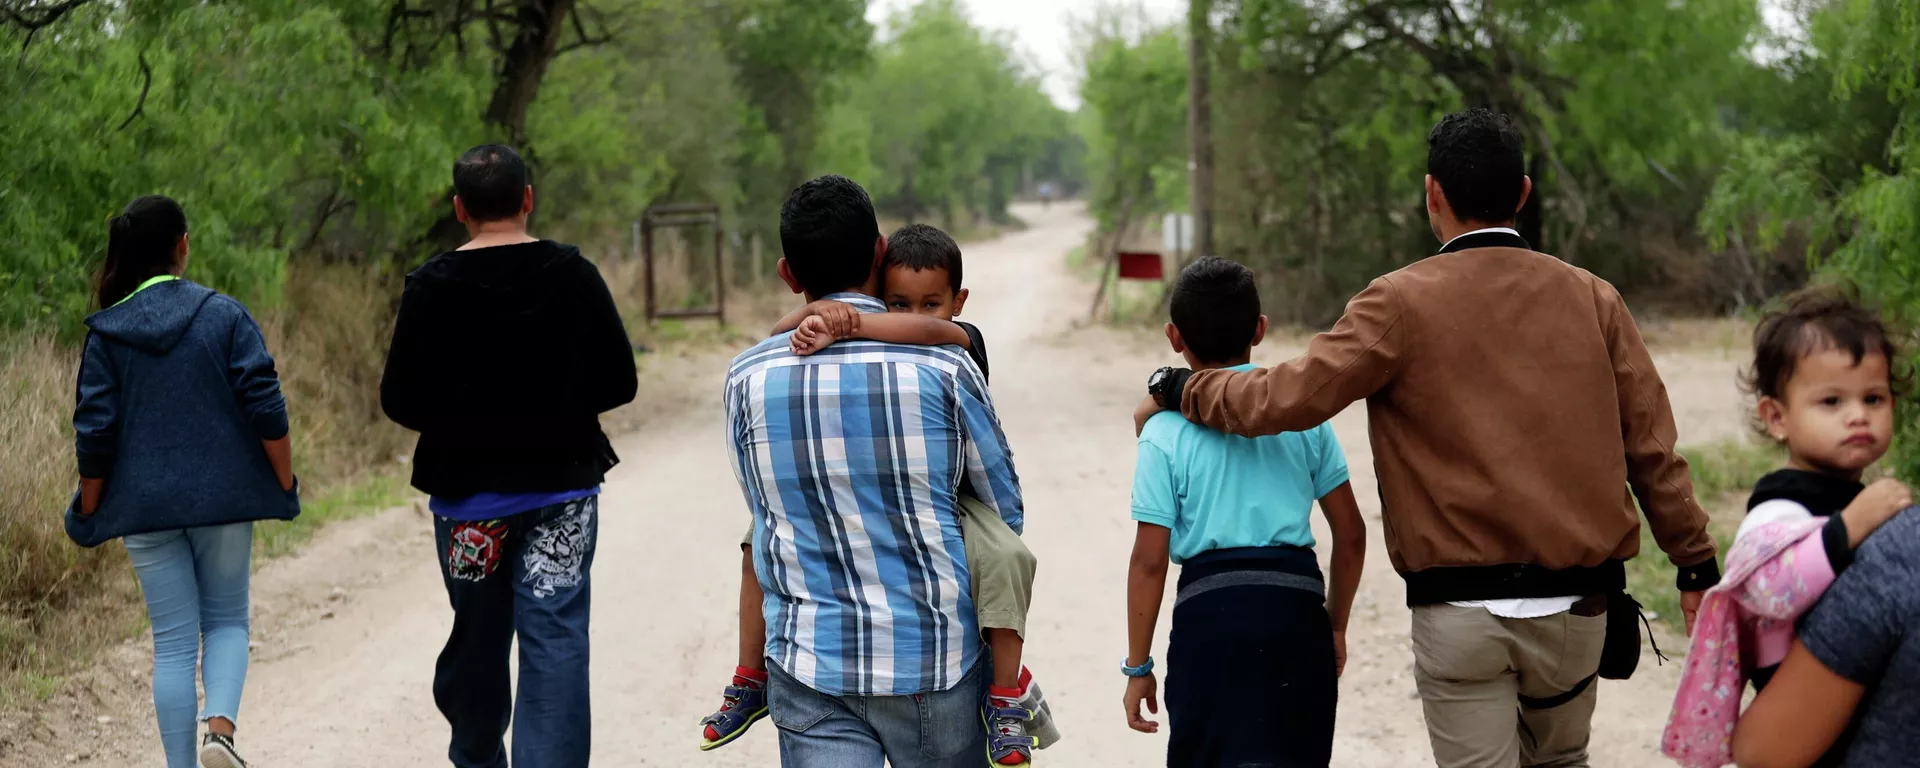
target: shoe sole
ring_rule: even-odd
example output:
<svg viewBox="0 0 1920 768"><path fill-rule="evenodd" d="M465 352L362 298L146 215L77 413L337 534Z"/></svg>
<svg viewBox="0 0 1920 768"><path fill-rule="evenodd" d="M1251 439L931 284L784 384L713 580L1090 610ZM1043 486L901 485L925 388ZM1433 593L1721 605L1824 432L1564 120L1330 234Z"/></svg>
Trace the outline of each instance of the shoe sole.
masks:
<svg viewBox="0 0 1920 768"><path fill-rule="evenodd" d="M203 748L199 754L199 762L203 768L248 768L234 753L217 746L211 745Z"/></svg>
<svg viewBox="0 0 1920 768"><path fill-rule="evenodd" d="M720 739L711 741L703 740L699 748L703 751L710 751L727 745L738 739L746 733L754 723L766 717L769 712L768 708L764 707L747 717L744 723L734 732L725 736ZM214 766L207 766L207 768L217 768ZM236 766L232 768L240 768Z"/></svg>

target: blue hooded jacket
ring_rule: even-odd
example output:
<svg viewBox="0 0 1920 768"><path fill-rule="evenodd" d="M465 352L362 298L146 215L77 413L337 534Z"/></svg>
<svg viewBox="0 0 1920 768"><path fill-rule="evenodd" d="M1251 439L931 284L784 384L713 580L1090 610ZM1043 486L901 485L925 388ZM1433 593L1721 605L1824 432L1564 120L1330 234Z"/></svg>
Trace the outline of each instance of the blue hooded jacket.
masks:
<svg viewBox="0 0 1920 768"><path fill-rule="evenodd" d="M96 514L80 516L77 492L66 514L66 533L79 545L90 547L131 534L269 519L293 519L299 512L298 490L282 490L261 443L288 435L288 416L274 366L256 322L239 302L189 281L176 280L155 284L87 318L88 334L78 375L74 422L79 475L106 480Z"/></svg>

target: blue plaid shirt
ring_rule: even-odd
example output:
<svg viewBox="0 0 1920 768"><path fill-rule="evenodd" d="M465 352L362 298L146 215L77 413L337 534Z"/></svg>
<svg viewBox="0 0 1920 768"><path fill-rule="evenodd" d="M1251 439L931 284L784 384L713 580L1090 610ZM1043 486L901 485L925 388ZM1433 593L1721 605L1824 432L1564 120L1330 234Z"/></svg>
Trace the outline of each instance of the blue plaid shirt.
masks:
<svg viewBox="0 0 1920 768"><path fill-rule="evenodd" d="M903 695L946 690L955 686L979 658L980 645L955 492L965 477L1016 533L1023 529L1023 512L1018 480L982 374L959 347L925 347L861 341L841 342L809 357L795 356L783 334L769 339L734 359L726 383L728 430L736 471L754 519L754 565L765 594L768 657L799 681L829 695ZM871 314L885 311L880 301L857 293L830 296Z"/></svg>

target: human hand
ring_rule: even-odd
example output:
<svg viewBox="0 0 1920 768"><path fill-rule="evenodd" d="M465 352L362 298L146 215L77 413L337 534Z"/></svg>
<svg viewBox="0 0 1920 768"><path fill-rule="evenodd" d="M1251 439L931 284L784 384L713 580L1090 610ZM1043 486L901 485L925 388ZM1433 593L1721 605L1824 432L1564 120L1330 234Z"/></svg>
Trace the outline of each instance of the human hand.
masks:
<svg viewBox="0 0 1920 768"><path fill-rule="evenodd" d="M1705 592L1701 591L1681 592L1681 607L1687 636L1691 637L1697 614L1703 602Z"/></svg>
<svg viewBox="0 0 1920 768"><path fill-rule="evenodd" d="M1142 716L1140 706L1144 699L1148 712L1158 714L1157 689L1157 676L1152 673L1139 677L1130 677L1123 698L1123 705L1127 714L1128 725L1131 729L1143 733L1157 733L1159 724Z"/></svg>
<svg viewBox="0 0 1920 768"><path fill-rule="evenodd" d="M1869 528L1859 532L1861 537L1913 504L1912 492L1906 485L1895 479L1885 478L1873 483L1859 493L1843 514L1847 514L1849 523L1865 523ZM1859 514L1853 513L1858 508Z"/></svg>
<svg viewBox="0 0 1920 768"><path fill-rule="evenodd" d="M1137 438L1143 431L1145 424L1156 414L1165 410L1152 395L1148 395L1139 405L1133 415Z"/></svg>
<svg viewBox="0 0 1920 768"><path fill-rule="evenodd" d="M860 312L851 305L840 301L822 300L809 305L811 316L821 318L825 321L827 330L835 340L849 338L858 332Z"/></svg>
<svg viewBox="0 0 1920 768"><path fill-rule="evenodd" d="M804 319L794 332L790 339L792 351L797 355L804 356L811 355L829 346L837 340L829 330L829 321L821 316L811 316Z"/></svg>
<svg viewBox="0 0 1920 768"><path fill-rule="evenodd" d="M82 477L80 483L80 498L77 513L82 517L90 517L97 512L103 494L104 478L88 478Z"/></svg>
<svg viewBox="0 0 1920 768"><path fill-rule="evenodd" d="M1347 659L1346 631L1333 631L1333 647L1337 678L1343 675L1344 669Z"/></svg>

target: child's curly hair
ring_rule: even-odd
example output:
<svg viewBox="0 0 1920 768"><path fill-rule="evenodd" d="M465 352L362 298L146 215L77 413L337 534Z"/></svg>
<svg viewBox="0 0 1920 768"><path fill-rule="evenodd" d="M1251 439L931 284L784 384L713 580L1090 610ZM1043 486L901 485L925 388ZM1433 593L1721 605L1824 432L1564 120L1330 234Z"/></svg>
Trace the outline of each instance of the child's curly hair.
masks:
<svg viewBox="0 0 1920 768"><path fill-rule="evenodd" d="M1875 311L1859 300L1851 290L1836 286L1819 286L1803 289L1782 299L1762 320L1754 332L1754 360L1741 377L1742 390L1751 398L1781 398L1800 361L1809 355L1828 350L1850 352L1856 366L1870 352L1886 356L1891 373L1890 385L1896 395L1905 394L1911 377L1904 369L1892 332ZM1765 436L1765 427L1756 421L1755 428Z"/></svg>

